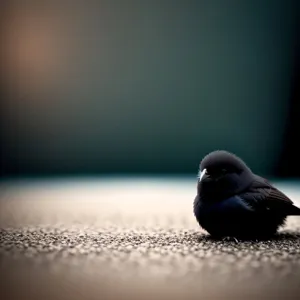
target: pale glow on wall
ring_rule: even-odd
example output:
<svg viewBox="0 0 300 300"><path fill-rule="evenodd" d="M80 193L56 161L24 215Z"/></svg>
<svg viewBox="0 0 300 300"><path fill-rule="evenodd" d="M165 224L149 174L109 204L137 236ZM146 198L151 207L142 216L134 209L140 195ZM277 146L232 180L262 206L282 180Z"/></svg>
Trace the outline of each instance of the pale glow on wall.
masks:
<svg viewBox="0 0 300 300"><path fill-rule="evenodd" d="M61 20L50 10L37 10L30 6L11 6L5 24L3 48L4 52L4 60L5 80L8 82L9 92L18 95L37 92L46 85L51 83L51 81L61 69L65 60L66 43L64 41Z"/></svg>

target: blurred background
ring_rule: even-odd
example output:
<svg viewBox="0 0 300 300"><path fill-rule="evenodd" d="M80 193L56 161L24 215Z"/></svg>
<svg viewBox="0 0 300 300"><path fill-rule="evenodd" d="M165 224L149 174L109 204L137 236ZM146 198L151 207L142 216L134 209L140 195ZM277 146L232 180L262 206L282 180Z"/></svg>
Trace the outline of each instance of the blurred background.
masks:
<svg viewBox="0 0 300 300"><path fill-rule="evenodd" d="M298 139L300 89L299 44L299 5L297 0L191 1L48 1L1 1L1 177L85 175L90 174L123 174L196 175L201 158L211 150L222 149L234 152L245 160L254 171L269 177L300 177L299 143Z"/></svg>

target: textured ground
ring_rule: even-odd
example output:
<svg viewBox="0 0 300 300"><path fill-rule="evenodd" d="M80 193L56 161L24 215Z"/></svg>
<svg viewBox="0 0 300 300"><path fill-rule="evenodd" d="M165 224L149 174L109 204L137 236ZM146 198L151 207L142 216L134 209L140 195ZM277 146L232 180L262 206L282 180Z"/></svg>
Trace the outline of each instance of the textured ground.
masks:
<svg viewBox="0 0 300 300"><path fill-rule="evenodd" d="M192 203L195 193L195 180L160 180L86 180L70 181L2 183L0 193L0 299L169 299L228 299L298 299L300 294L300 218L290 217L285 227L276 238L266 241L254 242L215 241L199 229L192 213ZM277 184L299 205L300 193L291 186Z"/></svg>

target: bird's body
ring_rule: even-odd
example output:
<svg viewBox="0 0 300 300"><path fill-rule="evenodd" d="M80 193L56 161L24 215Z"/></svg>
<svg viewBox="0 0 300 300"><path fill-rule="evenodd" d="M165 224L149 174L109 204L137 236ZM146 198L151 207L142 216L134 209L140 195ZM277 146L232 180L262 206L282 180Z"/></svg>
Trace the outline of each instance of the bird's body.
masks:
<svg viewBox="0 0 300 300"><path fill-rule="evenodd" d="M225 151L215 151L205 157L202 161L200 167L201 174L198 183L197 195L194 201L194 214L201 227L215 237L233 237L241 239L246 238L266 238L275 234L280 226L284 224L285 220L288 215L300 215L300 209L294 205L292 201L285 195L273 186L265 179L256 175L248 168L244 162L237 157Z"/></svg>

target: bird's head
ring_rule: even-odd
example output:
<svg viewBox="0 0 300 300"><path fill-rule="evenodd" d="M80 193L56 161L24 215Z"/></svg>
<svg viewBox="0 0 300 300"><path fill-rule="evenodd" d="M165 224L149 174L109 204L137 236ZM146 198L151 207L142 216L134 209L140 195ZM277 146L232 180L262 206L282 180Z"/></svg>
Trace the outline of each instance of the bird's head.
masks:
<svg viewBox="0 0 300 300"><path fill-rule="evenodd" d="M210 153L204 157L200 164L200 168L198 176L198 193L201 197L216 200L237 194L246 189L250 185L253 180L253 174L246 164L241 159L235 155L226 151L219 150Z"/></svg>

